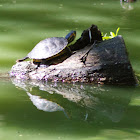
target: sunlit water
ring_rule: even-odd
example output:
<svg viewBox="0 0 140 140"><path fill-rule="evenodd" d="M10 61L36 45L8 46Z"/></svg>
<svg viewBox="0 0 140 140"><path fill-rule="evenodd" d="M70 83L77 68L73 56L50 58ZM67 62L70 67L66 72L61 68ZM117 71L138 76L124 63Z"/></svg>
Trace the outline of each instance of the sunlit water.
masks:
<svg viewBox="0 0 140 140"><path fill-rule="evenodd" d="M4 78L0 78L0 139L5 140L25 139L30 140L62 139L67 140L73 140L77 139L82 140L113 140L123 139L126 140L139 140L140 138L140 87L122 87L74 84L62 84L42 83L27 81L20 81L8 79L6 75L0 74L0 77L6 77ZM140 45L139 47L140 41L140 2L132 3L122 3L118 0L78 0L80 1L56 0L1 0L0 5L0 73L4 73L8 72L17 59L24 57L39 41L48 37L57 36L64 36L71 30L77 30L77 39L83 30L88 28L92 24L96 24L103 33L115 32L118 27L120 27L119 33L123 36L129 55L132 66L139 79L140 72Z"/></svg>

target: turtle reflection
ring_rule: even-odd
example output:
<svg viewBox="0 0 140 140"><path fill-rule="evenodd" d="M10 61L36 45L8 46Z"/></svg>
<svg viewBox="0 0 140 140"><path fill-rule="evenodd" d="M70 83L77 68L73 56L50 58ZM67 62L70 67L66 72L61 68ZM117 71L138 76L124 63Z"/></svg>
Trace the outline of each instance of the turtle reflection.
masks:
<svg viewBox="0 0 140 140"><path fill-rule="evenodd" d="M12 79L13 83L17 86L23 89L27 92L27 94L32 102L37 108L37 109L49 112L58 111L63 111L67 118L79 120L84 120L92 122L104 122L108 121L115 122L119 122L122 118L128 105L130 101L132 91L128 93L128 89L124 88L120 88L104 86L87 85L73 84L48 83L37 82L33 81L20 81L16 79ZM131 87L130 90L132 89L133 90Z"/></svg>
<svg viewBox="0 0 140 140"><path fill-rule="evenodd" d="M64 111L64 109L56 103L55 103L51 101L49 101L45 99L41 99L39 96L33 95L28 92L27 91L27 95L31 98L30 99L35 106L40 110L42 110L48 112L60 111Z"/></svg>

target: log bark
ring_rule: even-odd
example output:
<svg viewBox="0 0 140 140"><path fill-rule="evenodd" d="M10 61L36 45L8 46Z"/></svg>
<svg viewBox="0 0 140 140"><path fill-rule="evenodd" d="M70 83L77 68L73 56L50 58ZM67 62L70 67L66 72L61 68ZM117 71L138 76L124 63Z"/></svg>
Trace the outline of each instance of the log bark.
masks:
<svg viewBox="0 0 140 140"><path fill-rule="evenodd" d="M47 67L40 67L36 70L36 65L32 64L32 62L30 61L20 62L15 64L12 68L10 72L10 76L19 79L45 80L46 81L58 82L58 81L71 83L75 82L90 83L109 84L128 85L136 85L137 83L131 64L129 60L127 52L123 38L120 36L115 37L115 38L97 43L96 45L90 44L89 44L85 47L79 50L61 63ZM92 48L88 54L86 59L85 64L81 61L82 56L88 52L88 51L91 47L93 47Z"/></svg>

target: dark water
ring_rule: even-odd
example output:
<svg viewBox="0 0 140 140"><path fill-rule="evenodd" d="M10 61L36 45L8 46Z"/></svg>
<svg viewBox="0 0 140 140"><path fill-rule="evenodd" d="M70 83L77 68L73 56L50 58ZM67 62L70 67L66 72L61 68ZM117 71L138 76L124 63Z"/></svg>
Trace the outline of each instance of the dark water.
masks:
<svg viewBox="0 0 140 140"><path fill-rule="evenodd" d="M77 139L82 140L123 140L136 140L140 139L140 87L119 87L109 86L64 84L41 83L30 81L21 81L5 78L0 78L0 139L5 140L13 140L17 139L36 140L56 139L73 140ZM77 1L59 0L0 0L0 7L0 73L4 73L9 71L13 64L15 64L15 60L24 56L41 40L48 37L57 36L64 36L71 30L77 30L77 39L83 30L88 28L92 24L96 24L102 32L107 33L111 31L115 32L118 27L120 27L119 35L120 33L124 38L132 66L139 79L140 75L140 46L139 48L140 40L140 4L139 0L134 3L123 3L121 4L119 0L81 0Z"/></svg>

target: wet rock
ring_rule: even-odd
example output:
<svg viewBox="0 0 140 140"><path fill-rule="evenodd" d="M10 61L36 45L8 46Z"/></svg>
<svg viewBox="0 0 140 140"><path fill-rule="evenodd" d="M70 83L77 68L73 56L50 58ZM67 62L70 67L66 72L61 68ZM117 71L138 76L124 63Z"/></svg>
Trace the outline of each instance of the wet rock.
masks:
<svg viewBox="0 0 140 140"><path fill-rule="evenodd" d="M36 65L35 65L30 61L25 61L27 62L23 62L17 63L14 65L13 66L9 74L10 74L10 77L14 77L18 79L27 79L25 80L30 79L29 74L30 73L36 70Z"/></svg>

